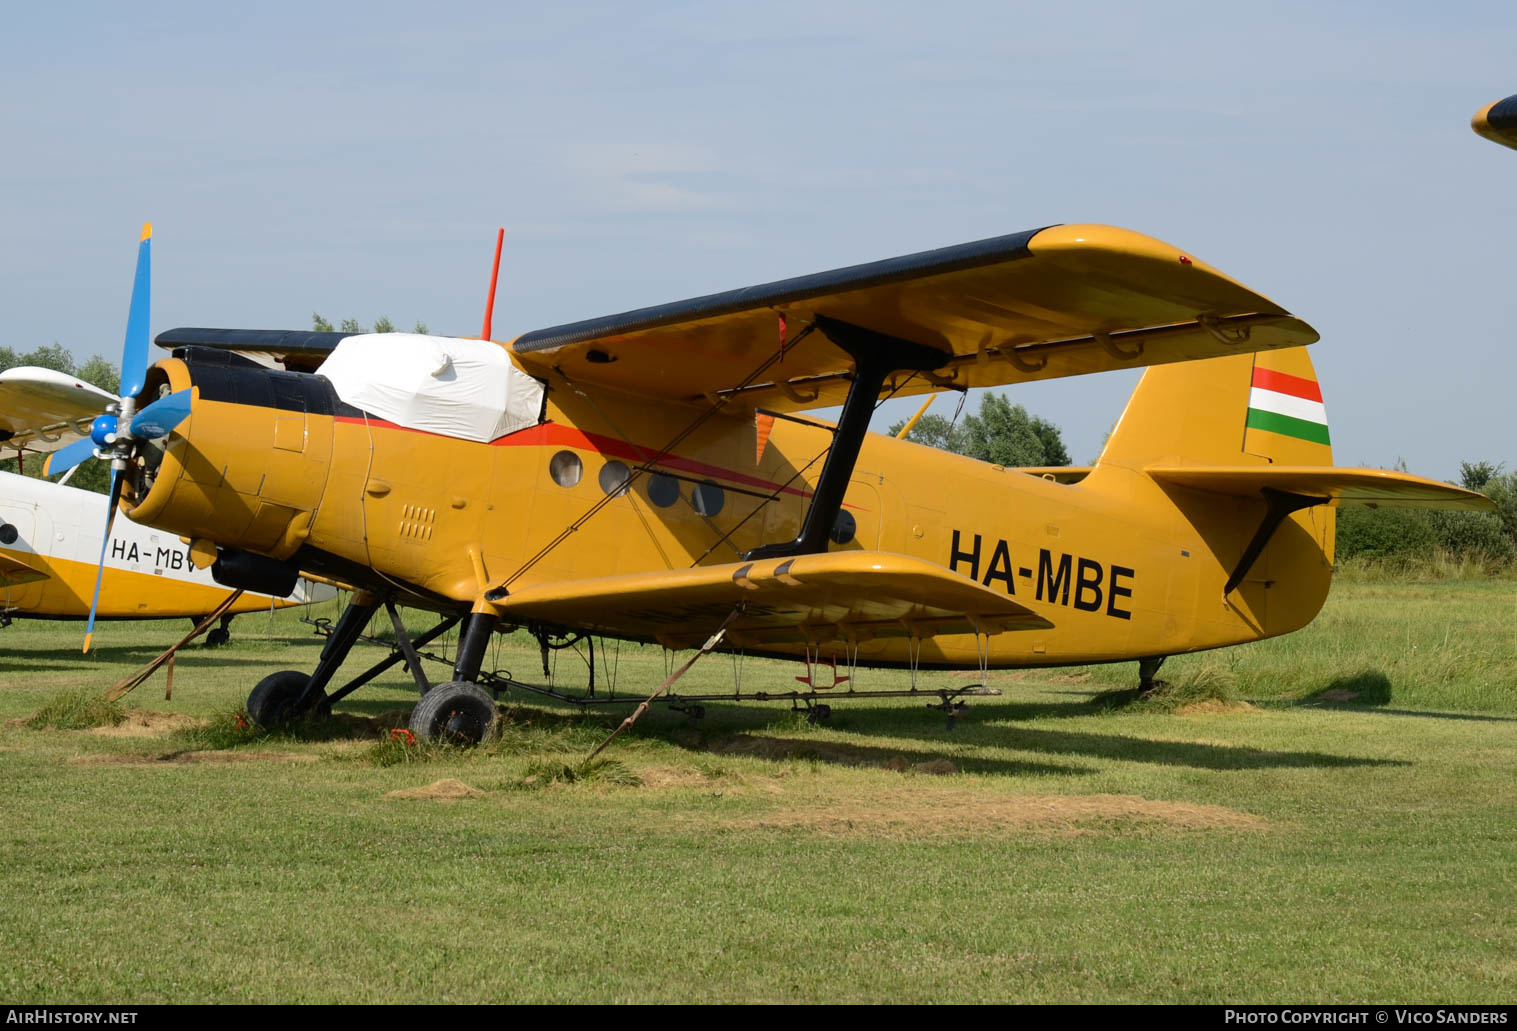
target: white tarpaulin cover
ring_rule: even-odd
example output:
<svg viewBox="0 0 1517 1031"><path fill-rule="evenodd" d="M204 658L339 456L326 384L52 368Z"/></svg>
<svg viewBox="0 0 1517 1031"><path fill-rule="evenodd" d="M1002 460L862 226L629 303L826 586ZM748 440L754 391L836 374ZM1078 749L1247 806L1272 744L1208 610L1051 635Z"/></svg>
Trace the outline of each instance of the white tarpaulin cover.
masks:
<svg viewBox="0 0 1517 1031"><path fill-rule="evenodd" d="M513 366L504 348L488 341L401 333L355 335L342 340L316 371L332 383L340 400L400 426L484 443L538 423L544 394L544 384Z"/></svg>

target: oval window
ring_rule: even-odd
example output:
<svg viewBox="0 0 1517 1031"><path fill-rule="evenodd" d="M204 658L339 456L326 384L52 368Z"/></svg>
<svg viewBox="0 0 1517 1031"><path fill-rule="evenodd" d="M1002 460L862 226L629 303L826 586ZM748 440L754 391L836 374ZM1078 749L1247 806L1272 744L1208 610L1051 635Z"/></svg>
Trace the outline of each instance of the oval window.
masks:
<svg viewBox="0 0 1517 1031"><path fill-rule="evenodd" d="M857 527L855 517L846 510L840 510L832 528L830 535L831 540L840 545L845 545L854 540Z"/></svg>
<svg viewBox="0 0 1517 1031"><path fill-rule="evenodd" d="M577 485L582 477L582 463L579 457L573 452L565 450L555 453L550 460L549 467L550 475L555 483L562 487L572 487Z"/></svg>
<svg viewBox="0 0 1517 1031"><path fill-rule="evenodd" d="M613 460L604 465L599 474L599 484L605 494L617 496L626 493L631 475L630 471L624 463Z"/></svg>
<svg viewBox="0 0 1517 1031"><path fill-rule="evenodd" d="M692 504L696 512L702 516L713 517L720 513L724 505L724 492L720 486L710 481L704 481L695 487L692 493Z"/></svg>
<svg viewBox="0 0 1517 1031"><path fill-rule="evenodd" d="M649 499L656 507L670 507L678 500L680 495L678 481L666 474L654 474L647 480L647 492Z"/></svg>
<svg viewBox="0 0 1517 1031"><path fill-rule="evenodd" d="M0 543L7 545L13 544L17 540L19 535L16 527L8 523L0 524Z"/></svg>

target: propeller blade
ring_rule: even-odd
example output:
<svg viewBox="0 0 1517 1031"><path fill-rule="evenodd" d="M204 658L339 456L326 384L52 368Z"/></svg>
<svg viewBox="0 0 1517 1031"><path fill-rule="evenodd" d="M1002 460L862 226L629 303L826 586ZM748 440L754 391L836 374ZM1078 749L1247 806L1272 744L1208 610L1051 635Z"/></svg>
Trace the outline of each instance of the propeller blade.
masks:
<svg viewBox="0 0 1517 1031"><path fill-rule="evenodd" d="M44 475L48 476L68 470L94 455L95 446L92 440L87 437L62 448L49 455L44 467Z"/></svg>
<svg viewBox="0 0 1517 1031"><path fill-rule="evenodd" d="M100 594L105 559L110 540L111 530L124 484L124 480L113 467L105 530L97 572L97 579L92 599L83 648L84 654L89 652Z"/></svg>
<svg viewBox="0 0 1517 1031"><path fill-rule="evenodd" d="M152 226L149 221L143 226L122 356L120 386L122 397L133 397L140 393L144 385L148 362L151 264L150 251Z"/></svg>
<svg viewBox="0 0 1517 1031"><path fill-rule="evenodd" d="M155 401L144 408L134 416L130 424L130 435L137 439L156 439L166 436L191 413L191 388L186 388Z"/></svg>

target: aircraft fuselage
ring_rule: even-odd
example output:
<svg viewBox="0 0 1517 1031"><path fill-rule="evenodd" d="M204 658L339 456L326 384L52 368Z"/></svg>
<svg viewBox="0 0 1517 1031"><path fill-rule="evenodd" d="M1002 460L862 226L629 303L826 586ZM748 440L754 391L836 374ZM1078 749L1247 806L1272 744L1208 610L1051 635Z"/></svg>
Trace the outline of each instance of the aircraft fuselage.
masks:
<svg viewBox="0 0 1517 1031"><path fill-rule="evenodd" d="M192 415L169 445L147 494L143 480L127 490L128 513L170 533L262 554L442 611L466 610L491 588L737 562L750 548L797 537L832 434L826 423L779 418L759 455L753 415L710 417L666 455L659 451L702 415L696 406L657 404L600 388L590 395L551 380L541 423L483 444L387 423L342 404L322 377L196 359L160 361L148 384L198 388ZM1222 587L1264 511L1263 502L1161 487L1137 468L1101 463L1083 482L1067 485L895 439L870 434L860 451L829 549L862 548L925 558L1008 595L1052 621L1054 628L993 635L989 665L999 667L1080 664L1207 649L1287 632L1307 623L1323 604L1331 571L1332 511L1320 507L1292 515L1238 589L1224 598ZM923 666L974 666L978 655L972 634L926 639L920 655ZM906 641L864 641L860 662L906 663ZM628 475L651 458L653 468L626 486Z"/></svg>

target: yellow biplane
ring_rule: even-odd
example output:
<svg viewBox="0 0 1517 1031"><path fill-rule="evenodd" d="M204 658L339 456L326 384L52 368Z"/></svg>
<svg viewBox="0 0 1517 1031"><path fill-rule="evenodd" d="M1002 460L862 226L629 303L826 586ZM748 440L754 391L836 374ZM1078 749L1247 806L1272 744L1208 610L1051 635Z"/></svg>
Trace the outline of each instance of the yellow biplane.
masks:
<svg viewBox="0 0 1517 1031"><path fill-rule="evenodd" d="M1333 467L1323 400L1304 347L1318 338L1309 325L1193 256L1138 233L1099 225L1058 225L527 333L504 345L485 339L183 328L157 336L173 355L154 363L90 446L54 455L61 467L92 451L112 459L121 506L133 520L185 538L196 565L218 564L224 582L279 594L303 569L358 587L313 672L276 673L253 688L247 709L261 724L328 707L371 676L328 690L371 615L386 604L422 696L410 724L418 737L489 734L495 706L479 683L486 645L497 631L526 628L546 646L584 635L829 662L917 669L1030 667L1137 660L1146 685L1165 656L1277 636L1307 624L1324 602L1331 574L1335 504L1487 507L1483 496L1402 473ZM1098 461L1076 484L994 466L866 431L880 398L1021 382L1150 365ZM452 625L461 626L451 682L433 687L421 673L415 647ZM439 612L439 626L413 641L393 613L396 602ZM804 690L767 694L816 704L827 688L809 677ZM836 425L797 413L841 404Z"/></svg>

